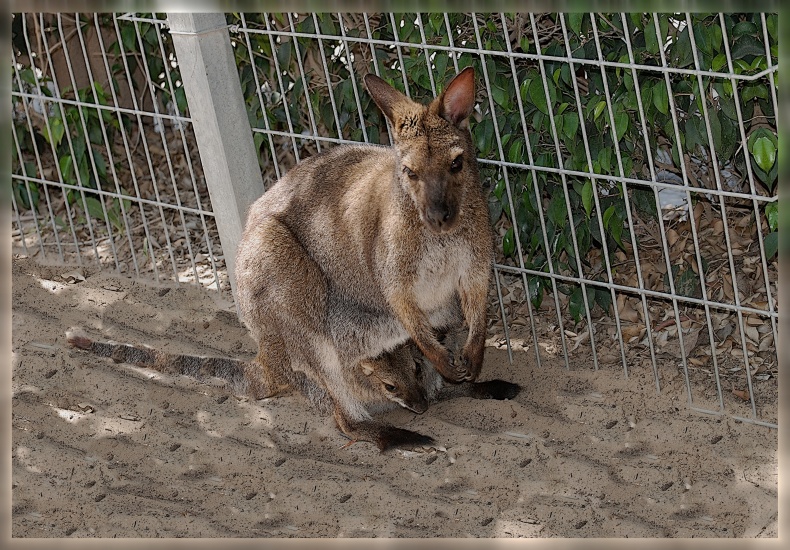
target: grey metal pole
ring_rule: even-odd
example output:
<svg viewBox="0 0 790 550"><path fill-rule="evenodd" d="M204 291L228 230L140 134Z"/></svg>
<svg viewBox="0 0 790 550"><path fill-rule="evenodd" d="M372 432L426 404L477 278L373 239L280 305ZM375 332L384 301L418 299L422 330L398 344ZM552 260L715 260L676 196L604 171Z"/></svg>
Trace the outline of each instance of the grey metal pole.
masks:
<svg viewBox="0 0 790 550"><path fill-rule="evenodd" d="M202 164L214 213L234 299L236 295L235 278L235 256L249 206L265 191L252 136L224 14L220 13L168 13L168 21L176 53Z"/></svg>

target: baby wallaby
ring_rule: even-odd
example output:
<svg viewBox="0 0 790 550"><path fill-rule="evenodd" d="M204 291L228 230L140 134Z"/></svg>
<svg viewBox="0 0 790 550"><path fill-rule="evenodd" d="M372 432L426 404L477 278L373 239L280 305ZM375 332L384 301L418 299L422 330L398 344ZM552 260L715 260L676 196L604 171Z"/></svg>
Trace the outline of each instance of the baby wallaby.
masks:
<svg viewBox="0 0 790 550"><path fill-rule="evenodd" d="M514 397L520 389L517 385L498 380L453 384L451 388L445 388L441 377L412 343L407 343L374 359L364 360L349 370L348 385L344 390L355 397L371 416L379 415L399 405L421 415L432 401L453 397L468 396L480 399L504 399ZM257 365L227 357L206 357L166 353L147 346L95 341L80 330L71 330L66 333L67 341L71 346L88 351L98 356L111 358L114 362L134 365L173 375L185 375L204 382L212 378L220 378L234 395L248 396L254 399L261 397ZM434 442L432 438L372 420L356 423L346 434L354 440L371 441L383 451L405 439L412 445L428 445ZM301 391L321 413L330 414L334 409L334 402L325 389L300 372L294 370L289 379L289 387Z"/></svg>
<svg viewBox="0 0 790 550"><path fill-rule="evenodd" d="M72 329L66 332L67 343L73 347L88 351L98 356L110 358L116 363L124 363L176 376L184 375L204 383L213 378L221 380L232 394L258 399L265 397L259 378L259 369L254 362L248 362L228 357L210 357L167 353L149 346L120 343L111 341L102 342L91 339L81 329ZM422 372L422 364L414 350L407 346L401 346L392 351L375 358L363 360L349 371L347 392L351 394L373 414L378 414L399 405L420 414L428 408L429 399L437 396L436 381L425 377ZM331 413L333 409L331 400L324 389L298 371L289 374L287 388L301 391L321 412Z"/></svg>
<svg viewBox="0 0 790 550"><path fill-rule="evenodd" d="M375 423L352 387L356 365L394 350L410 339L447 382L475 381L480 371L484 355L486 301L493 253L493 239L468 122L475 104L474 70L466 68L428 106L414 102L374 74L364 76L367 89L390 123L394 146L341 145L311 157L294 167L251 206L237 253L235 276L240 314L260 348L254 363L267 396L289 387L294 372L301 372L329 395L339 427L350 437L377 441L380 447L420 445L425 436ZM451 352L437 340L437 331L463 323L469 331L461 352Z"/></svg>

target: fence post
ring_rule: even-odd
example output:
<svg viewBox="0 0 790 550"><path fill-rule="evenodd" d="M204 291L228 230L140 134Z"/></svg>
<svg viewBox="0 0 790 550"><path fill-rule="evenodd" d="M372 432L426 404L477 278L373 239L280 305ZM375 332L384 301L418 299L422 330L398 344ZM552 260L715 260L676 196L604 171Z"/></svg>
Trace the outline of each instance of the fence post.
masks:
<svg viewBox="0 0 790 550"><path fill-rule="evenodd" d="M168 21L181 74L201 160L221 243L233 295L235 301L235 258L248 208L265 191L252 137L224 13L168 13Z"/></svg>

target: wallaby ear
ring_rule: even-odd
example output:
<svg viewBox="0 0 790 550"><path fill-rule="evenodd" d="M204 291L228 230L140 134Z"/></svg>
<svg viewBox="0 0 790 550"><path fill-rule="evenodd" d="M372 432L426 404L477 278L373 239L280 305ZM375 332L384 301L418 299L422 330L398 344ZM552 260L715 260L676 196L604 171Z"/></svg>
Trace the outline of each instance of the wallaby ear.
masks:
<svg viewBox="0 0 790 550"><path fill-rule="evenodd" d="M474 110L475 102L475 89L474 68L468 67L456 75L444 91L434 102L438 102L438 112L440 116L452 124L462 129L468 128L468 119Z"/></svg>
<svg viewBox="0 0 790 550"><path fill-rule="evenodd" d="M373 100L389 120L393 123L393 114L394 106L401 101L408 100L406 96L394 88L384 80L374 74L370 73L364 76L364 83Z"/></svg>
<svg viewBox="0 0 790 550"><path fill-rule="evenodd" d="M366 376L370 376L374 371L374 369L370 363L365 361L364 361L360 363L363 372Z"/></svg>

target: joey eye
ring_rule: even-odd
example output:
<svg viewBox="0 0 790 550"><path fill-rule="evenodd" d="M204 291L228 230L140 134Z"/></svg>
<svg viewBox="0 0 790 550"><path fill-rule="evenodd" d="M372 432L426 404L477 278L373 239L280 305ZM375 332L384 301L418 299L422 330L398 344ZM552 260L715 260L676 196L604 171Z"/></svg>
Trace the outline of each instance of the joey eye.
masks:
<svg viewBox="0 0 790 550"><path fill-rule="evenodd" d="M418 178L417 174L411 170L411 169L404 165L403 170L403 171L410 179L415 180Z"/></svg>
<svg viewBox="0 0 790 550"><path fill-rule="evenodd" d="M419 362L416 362L415 365L415 373L418 377L421 373L421 366Z"/></svg>
<svg viewBox="0 0 790 550"><path fill-rule="evenodd" d="M463 166L463 160L462 156L457 156L452 162L450 166L450 172L452 173L456 173L460 172Z"/></svg>
<svg viewBox="0 0 790 550"><path fill-rule="evenodd" d="M384 385L385 389L389 392L394 392L396 389L397 388L393 385L388 383L384 383Z"/></svg>

